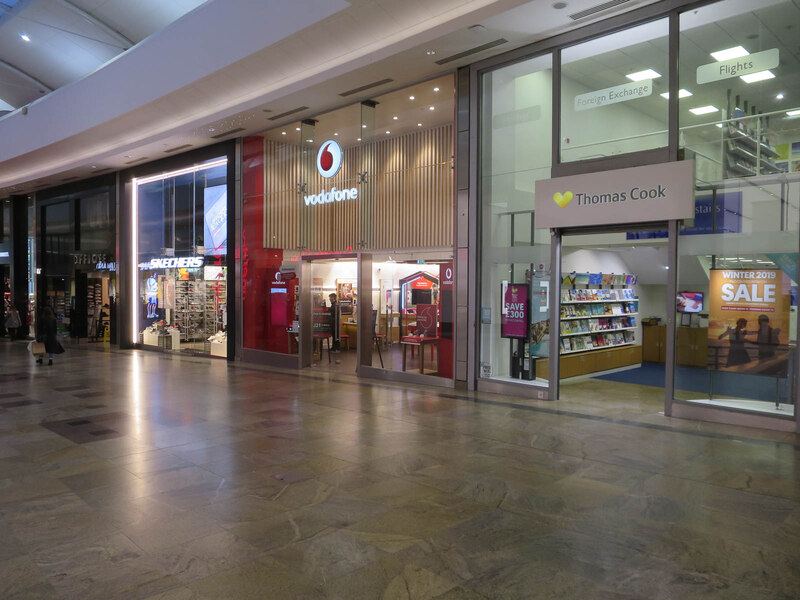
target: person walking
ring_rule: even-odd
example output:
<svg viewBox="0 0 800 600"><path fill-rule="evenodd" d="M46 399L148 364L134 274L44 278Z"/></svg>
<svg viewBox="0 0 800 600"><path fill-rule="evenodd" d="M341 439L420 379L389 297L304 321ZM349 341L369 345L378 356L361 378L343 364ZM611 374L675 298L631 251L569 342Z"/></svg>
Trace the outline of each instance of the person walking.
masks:
<svg viewBox="0 0 800 600"><path fill-rule="evenodd" d="M46 306L43 310L41 319L37 325L37 341L45 343L45 350L49 357L48 366L53 364L54 355L63 353L64 350L57 338L57 322L52 307ZM36 364L42 364L44 360L41 357L36 360Z"/></svg>
<svg viewBox="0 0 800 600"><path fill-rule="evenodd" d="M10 340L14 342L17 338L17 334L18 330L22 325L21 319L18 311L12 303L8 308L6 313L5 326L9 333Z"/></svg>

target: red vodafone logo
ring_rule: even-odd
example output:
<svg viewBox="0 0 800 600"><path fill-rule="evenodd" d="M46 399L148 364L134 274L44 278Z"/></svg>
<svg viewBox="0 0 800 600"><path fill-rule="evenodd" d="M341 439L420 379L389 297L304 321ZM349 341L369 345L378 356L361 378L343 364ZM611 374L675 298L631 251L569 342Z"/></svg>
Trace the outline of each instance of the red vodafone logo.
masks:
<svg viewBox="0 0 800 600"><path fill-rule="evenodd" d="M325 178L330 178L336 175L341 167L343 156L343 152L339 143L334 140L327 140L321 145L317 155L317 168L320 175Z"/></svg>

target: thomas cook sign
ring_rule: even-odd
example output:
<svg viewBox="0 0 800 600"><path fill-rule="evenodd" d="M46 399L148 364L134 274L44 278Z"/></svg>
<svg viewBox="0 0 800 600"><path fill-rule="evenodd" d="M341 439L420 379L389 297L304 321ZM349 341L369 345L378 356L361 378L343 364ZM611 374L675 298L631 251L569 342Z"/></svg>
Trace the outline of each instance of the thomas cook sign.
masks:
<svg viewBox="0 0 800 600"><path fill-rule="evenodd" d="M555 228L690 219L694 217L694 161L674 162L537 181L535 188L535 224L537 228Z"/></svg>

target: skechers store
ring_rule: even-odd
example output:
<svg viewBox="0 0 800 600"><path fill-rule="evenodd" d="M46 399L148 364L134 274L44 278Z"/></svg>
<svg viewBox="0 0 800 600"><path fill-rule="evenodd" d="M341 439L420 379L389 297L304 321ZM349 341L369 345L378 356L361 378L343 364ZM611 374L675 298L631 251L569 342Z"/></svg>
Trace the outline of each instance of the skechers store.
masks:
<svg viewBox="0 0 800 600"><path fill-rule="evenodd" d="M120 175L125 184L125 219L121 228L121 285L123 301L123 346L150 350L224 358L232 357L228 324L230 318L228 274L232 272L233 254L228 252L229 203L234 194L235 143L231 142L214 146L163 161L133 168Z"/></svg>
<svg viewBox="0 0 800 600"><path fill-rule="evenodd" d="M429 383L442 386L453 385L454 76L448 75L278 127L243 140L241 238L242 268L241 356L243 360L287 367Z"/></svg>
<svg viewBox="0 0 800 600"><path fill-rule="evenodd" d="M616 398L640 404L643 413L798 431L797 287L800 216L800 67L796 53L800 7L787 0L691 2L659 2L471 66L477 131L471 167L478 175L470 212L478 218L477 301L471 309L478 328L470 379L478 389L552 400L590 402L605 414L614 414Z"/></svg>
<svg viewBox="0 0 800 600"><path fill-rule="evenodd" d="M36 290L38 307L50 306L55 312L59 330L63 335L82 340L117 343L117 317L116 226L116 179L113 174L37 192L35 198L37 235Z"/></svg>

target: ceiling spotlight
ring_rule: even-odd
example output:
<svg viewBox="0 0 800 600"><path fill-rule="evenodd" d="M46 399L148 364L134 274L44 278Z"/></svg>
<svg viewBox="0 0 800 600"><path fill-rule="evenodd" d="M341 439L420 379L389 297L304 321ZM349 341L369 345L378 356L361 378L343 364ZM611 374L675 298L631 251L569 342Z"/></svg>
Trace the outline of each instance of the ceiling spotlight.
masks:
<svg viewBox="0 0 800 600"><path fill-rule="evenodd" d="M398 116L393 116L393 120L398 120Z"/></svg>
<svg viewBox="0 0 800 600"><path fill-rule="evenodd" d="M287 135L285 131L284 131L280 133L283 135Z"/></svg>
<svg viewBox="0 0 800 600"><path fill-rule="evenodd" d="M390 134L390 131L388 130L384 133L389 134Z"/></svg>
<svg viewBox="0 0 800 600"><path fill-rule="evenodd" d="M430 50L426 50L426 54L429 56L435 55L436 54L435 50L429 49Z"/></svg>
<svg viewBox="0 0 800 600"><path fill-rule="evenodd" d="M435 107L434 106L430 106L429 109L430 111L434 111L435 109Z"/></svg>
<svg viewBox="0 0 800 600"><path fill-rule="evenodd" d="M438 92L440 91L439 87L434 87L433 90L434 92Z"/></svg>
<svg viewBox="0 0 800 600"><path fill-rule="evenodd" d="M742 76L739 78L748 83L752 83L769 79L776 77L770 70L766 70Z"/></svg>
<svg viewBox="0 0 800 600"><path fill-rule="evenodd" d="M690 112L696 115L701 115L708 114L716 112L720 109L712 105L705 105L707 106L698 107L690 109Z"/></svg>
<svg viewBox="0 0 800 600"><path fill-rule="evenodd" d="M308 142L306 143L313 143L313 141L314 140L310 139L305 140Z"/></svg>
<svg viewBox="0 0 800 600"><path fill-rule="evenodd" d="M648 69L641 71L637 72L626 75L627 78L633 81L640 81L649 79L653 79L661 77L661 74L657 72L652 69Z"/></svg>
<svg viewBox="0 0 800 600"><path fill-rule="evenodd" d="M362 138L359 137L358 139L357 137L357 141L362 141Z"/></svg>
<svg viewBox="0 0 800 600"><path fill-rule="evenodd" d="M334 132L334 136L338 136L338 132Z"/></svg>
<svg viewBox="0 0 800 600"><path fill-rule="evenodd" d="M362 128L367 128L367 125L366 124L362 124Z"/></svg>
<svg viewBox="0 0 800 600"><path fill-rule="evenodd" d="M91 165L91 169L97 169L97 166L95 165Z"/></svg>
<svg viewBox="0 0 800 600"><path fill-rule="evenodd" d="M718 61L723 61L741 57L745 56L749 54L749 52L741 46L734 47L710 53L713 58Z"/></svg>
<svg viewBox="0 0 800 600"><path fill-rule="evenodd" d="M418 123L417 125L418 127L422 127L423 124L422 123Z"/></svg>
<svg viewBox="0 0 800 600"><path fill-rule="evenodd" d="M415 96L411 95L410 97L409 95L409 100L413 100L411 101L415 100Z"/></svg>
<svg viewBox="0 0 800 600"><path fill-rule="evenodd" d="M28 42L32 41L31 40L29 36L25 33L20 33L20 37L23 41Z"/></svg>
<svg viewBox="0 0 800 600"><path fill-rule="evenodd" d="M776 95L776 99L779 100L780 100L784 99L785 95L783 93L779 93Z"/></svg>
<svg viewBox="0 0 800 600"><path fill-rule="evenodd" d="M301 129L302 128L298 127L297 126L296 131L301 131Z"/></svg>

